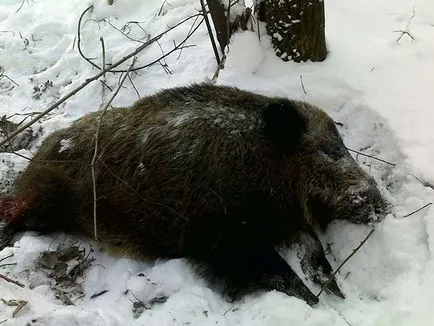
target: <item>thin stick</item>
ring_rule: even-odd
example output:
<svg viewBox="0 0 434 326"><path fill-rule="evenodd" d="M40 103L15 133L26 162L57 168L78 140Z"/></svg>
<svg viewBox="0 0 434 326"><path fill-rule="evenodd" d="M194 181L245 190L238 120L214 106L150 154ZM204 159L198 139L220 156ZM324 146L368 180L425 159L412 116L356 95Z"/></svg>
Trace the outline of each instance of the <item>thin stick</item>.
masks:
<svg viewBox="0 0 434 326"><path fill-rule="evenodd" d="M429 203L414 211L410 213L403 216L401 217L404 218L405 218L417 213L418 212L422 210L431 205L432 205L432 202Z"/></svg>
<svg viewBox="0 0 434 326"><path fill-rule="evenodd" d="M0 259L0 263L1 262L14 256L15 255L11 254L7 256Z"/></svg>
<svg viewBox="0 0 434 326"><path fill-rule="evenodd" d="M16 10L15 14L17 14L22 8L24 4L25 0L23 0L19 8Z"/></svg>
<svg viewBox="0 0 434 326"><path fill-rule="evenodd" d="M16 130L12 133L4 140L0 142L0 147L8 142L17 135L23 131L27 128L31 126L68 99L77 93L89 84L99 78L107 72L125 72L125 70L113 70L113 68L116 68L129 59L135 56L148 46L157 40L170 31L174 29L189 20L196 17L201 14L197 14L189 17L144 43L135 50L107 68L101 70L101 72L88 79L82 84L77 88L72 91L60 99L52 105L47 109L43 111L30 121L26 124ZM203 20L202 20L184 40L175 48L168 52L165 56L169 55L180 48L199 27ZM152 65L161 60L161 58L159 58L146 65L130 70L134 71L148 67ZM92 64L99 69L101 69L98 65Z"/></svg>
<svg viewBox="0 0 434 326"><path fill-rule="evenodd" d="M108 101L103 108L100 116L95 134L95 141L94 152L91 163L91 167L93 186L93 205L94 227L94 239L96 240L98 239L97 234L97 197L96 184L95 167L95 163L97 158L98 148L98 143L99 131L101 126L102 120L109 106L112 102L119 92L128 75L136 60L134 57L133 60L128 70L122 77L116 89Z"/></svg>
<svg viewBox="0 0 434 326"><path fill-rule="evenodd" d="M100 40L102 51L102 65L103 71L106 67L106 58L105 43L103 38L101 35ZM104 85L106 85L105 80L106 82L106 74L104 74L101 78L102 86L101 95L101 99L102 103L104 102L105 94L105 89Z"/></svg>
<svg viewBox="0 0 434 326"><path fill-rule="evenodd" d="M202 19L198 24L192 31L192 32L187 35L184 40L179 43L176 48L174 48L168 52L163 56L149 63L132 69L131 71L137 71L142 69L147 68L162 60L163 58L167 57L174 52L184 47L184 45L187 41L201 25L203 23L204 19ZM109 70L112 72L123 72L123 70ZM194 17L196 16L191 16Z"/></svg>
<svg viewBox="0 0 434 326"><path fill-rule="evenodd" d="M113 64L108 68L103 69L102 71L90 78L86 79L84 83L60 99L55 103L45 110L40 113L34 118L30 121L10 134L9 137L4 140L0 142L0 147L8 142L17 135L38 121L43 117L52 111L68 99L73 96L80 91L89 84L103 76L106 72L110 72L113 68L117 67L129 59L135 56L144 49L155 41L162 37L167 31L156 36L145 43L132 52Z"/></svg>
<svg viewBox="0 0 434 326"><path fill-rule="evenodd" d="M371 236L374 232L375 230L373 227L370 232L368 234L362 241L344 260L332 274L329 279L322 287L320 291L317 296L318 298L327 287L334 278L335 276L340 270L355 253L362 247Z"/></svg>
<svg viewBox="0 0 434 326"><path fill-rule="evenodd" d="M106 289L107 290L103 290L97 293L93 294L90 298L90 299L94 299L110 291Z"/></svg>
<svg viewBox="0 0 434 326"><path fill-rule="evenodd" d="M347 150L363 156L368 157L375 160L382 162L386 164L388 164L392 166L396 166L396 164L394 163L389 162L385 160L381 159L371 155L366 154L362 152L351 149L347 147Z"/></svg>
<svg viewBox="0 0 434 326"><path fill-rule="evenodd" d="M423 180L419 178L413 174L409 174L413 177L423 185L426 187L428 187L432 189L434 189L434 185L427 181Z"/></svg>
<svg viewBox="0 0 434 326"><path fill-rule="evenodd" d="M12 283L23 288L26 286L18 281L14 280L3 274L0 274L0 278L1 278L7 281L8 282Z"/></svg>
<svg viewBox="0 0 434 326"><path fill-rule="evenodd" d="M31 126L68 99L77 93L89 84L94 81L98 79L107 72L125 72L125 70L113 70L113 68L116 68L129 59L135 56L148 46L157 40L170 31L181 25L191 19L202 14L196 14L185 19L144 43L135 50L107 68L101 70L101 72L88 79L77 88L72 91L60 99L52 105L47 109L43 111L30 121L10 134L8 138L0 142L0 147L8 142L17 135L23 131L27 128ZM184 44L199 27L201 25L202 21L196 26L192 32L188 34L186 38L175 48L165 54L167 56L176 51ZM159 58L150 63L140 67L132 69L131 71L134 71L148 67L158 62L162 58ZM98 65L93 64L96 68L101 69Z"/></svg>
<svg viewBox="0 0 434 326"><path fill-rule="evenodd" d="M135 91L138 98L139 99L141 98L140 94L133 81L130 75L131 74L128 74L128 78L132 86Z"/></svg>
<svg viewBox="0 0 434 326"><path fill-rule="evenodd" d="M201 5L203 14L208 32L211 42L214 53L217 63L217 65L220 65L221 60L218 52L214 37L211 26L209 20L208 16L208 12L206 10L204 0L200 0Z"/></svg>
<svg viewBox="0 0 434 326"><path fill-rule="evenodd" d="M105 45L103 37L100 37L100 39L102 50L102 64L103 70L105 69L106 65L106 56ZM103 76L105 77L105 73Z"/></svg>
<svg viewBox="0 0 434 326"><path fill-rule="evenodd" d="M84 54L81 49L80 45L81 37L80 38L81 30L81 22L84 15L87 11L93 8L93 6L89 6L81 15L78 23L77 38L77 45L81 56L94 67L101 70L102 68L97 65L86 56ZM193 18L196 18L203 15L199 13L188 17L180 22L169 28L155 37L144 43L137 49L140 49L144 44L152 43L160 38L167 33ZM154 61L148 64L132 69L134 71L140 70L148 67L156 63L169 55L175 51L179 49L175 48L162 57L161 57ZM116 66L112 65L107 71L114 72L124 72L127 70L113 70ZM183 45L191 36L194 33L189 33L183 41L179 45ZM139 51L137 52L133 55L128 55L128 59L136 55ZM195 27L194 31L198 29Z"/></svg>
<svg viewBox="0 0 434 326"><path fill-rule="evenodd" d="M79 53L85 60L95 67L101 70L101 68L95 64L86 56L84 54L82 51L80 44L81 44L81 23L84 16L88 11L93 9L94 7L95 6L91 5L83 11L79 18L78 24L77 27L77 45Z"/></svg>
<svg viewBox="0 0 434 326"><path fill-rule="evenodd" d="M28 302L23 300L19 300L16 308L13 312L12 315L12 317L15 317L22 308L28 304Z"/></svg>
<svg viewBox="0 0 434 326"><path fill-rule="evenodd" d="M8 266L15 266L18 264L16 263L6 263L4 264L0 264L0 268Z"/></svg>
<svg viewBox="0 0 434 326"><path fill-rule="evenodd" d="M300 79L303 91L306 96L307 94L303 81L302 75L300 75Z"/></svg>

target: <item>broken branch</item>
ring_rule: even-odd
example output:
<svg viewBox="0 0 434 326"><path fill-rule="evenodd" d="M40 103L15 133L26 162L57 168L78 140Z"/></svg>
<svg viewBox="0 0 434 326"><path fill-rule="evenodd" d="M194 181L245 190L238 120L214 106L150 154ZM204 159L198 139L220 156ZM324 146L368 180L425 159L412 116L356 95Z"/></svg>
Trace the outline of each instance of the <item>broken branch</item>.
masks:
<svg viewBox="0 0 434 326"><path fill-rule="evenodd" d="M362 247L371 236L374 232L375 230L373 227L370 232L368 234L361 242L342 262L338 267L332 274L329 279L322 287L320 291L317 296L318 298L334 278L335 276L349 260L353 256L354 256L357 251Z"/></svg>
<svg viewBox="0 0 434 326"><path fill-rule="evenodd" d="M3 274L0 274L0 278L4 279L6 281L14 284L20 287L24 288L26 286L18 281L14 280Z"/></svg>

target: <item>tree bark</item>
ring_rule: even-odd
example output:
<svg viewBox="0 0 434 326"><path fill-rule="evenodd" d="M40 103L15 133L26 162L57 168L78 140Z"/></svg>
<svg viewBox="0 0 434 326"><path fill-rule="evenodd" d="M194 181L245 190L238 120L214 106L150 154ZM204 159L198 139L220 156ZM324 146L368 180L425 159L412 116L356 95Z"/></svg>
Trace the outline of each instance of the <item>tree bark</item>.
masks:
<svg viewBox="0 0 434 326"><path fill-rule="evenodd" d="M292 60L296 62L311 60L312 61L323 61L326 57L327 53L325 39L325 25L324 0L265 0L260 3L263 11L259 13L267 24L267 32L271 37L276 54L285 61Z"/></svg>

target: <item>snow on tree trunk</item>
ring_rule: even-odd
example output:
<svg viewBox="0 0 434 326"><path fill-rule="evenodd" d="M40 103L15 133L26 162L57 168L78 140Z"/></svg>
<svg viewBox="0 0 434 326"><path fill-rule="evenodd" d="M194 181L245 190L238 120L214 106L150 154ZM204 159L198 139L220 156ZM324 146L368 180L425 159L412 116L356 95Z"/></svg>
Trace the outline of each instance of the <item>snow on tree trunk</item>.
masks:
<svg viewBox="0 0 434 326"><path fill-rule="evenodd" d="M281 57L284 61L292 60L296 62L311 60L312 61L323 61L326 57L327 53L325 39L325 25L324 4L324 0L264 0L261 4L264 8L264 18L267 25L267 33L271 35L276 54Z"/></svg>

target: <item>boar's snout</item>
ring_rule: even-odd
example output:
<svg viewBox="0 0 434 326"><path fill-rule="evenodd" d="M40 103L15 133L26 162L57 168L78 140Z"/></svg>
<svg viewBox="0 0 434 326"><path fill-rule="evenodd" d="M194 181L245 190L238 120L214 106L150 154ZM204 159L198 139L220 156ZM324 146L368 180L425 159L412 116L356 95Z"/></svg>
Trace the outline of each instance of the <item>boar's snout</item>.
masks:
<svg viewBox="0 0 434 326"><path fill-rule="evenodd" d="M341 200L343 200L338 205L338 211L337 218L347 220L354 223L365 224L381 221L387 214L389 209L389 205L380 192L376 183L373 178L369 178L365 184L361 186L350 186Z"/></svg>

